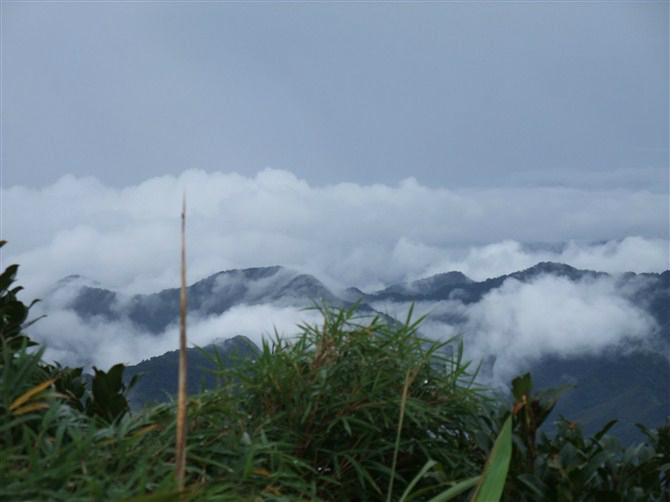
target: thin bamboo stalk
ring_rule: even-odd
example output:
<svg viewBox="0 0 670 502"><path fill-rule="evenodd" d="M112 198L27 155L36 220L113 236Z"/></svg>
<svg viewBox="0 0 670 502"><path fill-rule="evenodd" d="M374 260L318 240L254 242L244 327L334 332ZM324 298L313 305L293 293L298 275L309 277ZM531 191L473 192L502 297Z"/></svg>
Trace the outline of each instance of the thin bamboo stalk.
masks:
<svg viewBox="0 0 670 502"><path fill-rule="evenodd" d="M186 406L187 392L186 387L187 367L186 344L186 311L187 307L186 288L186 257L185 234L186 206L186 198L184 193L182 204L181 225L181 280L180 303L180 342L179 365L178 388L177 424L176 439L176 448L175 471L176 480L180 490L183 489L186 463Z"/></svg>

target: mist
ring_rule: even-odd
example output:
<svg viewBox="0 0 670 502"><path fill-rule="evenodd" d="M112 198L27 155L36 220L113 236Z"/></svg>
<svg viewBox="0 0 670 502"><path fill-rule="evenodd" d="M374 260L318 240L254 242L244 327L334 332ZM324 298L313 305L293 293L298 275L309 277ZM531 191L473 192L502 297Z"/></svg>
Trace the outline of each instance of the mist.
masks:
<svg viewBox="0 0 670 502"><path fill-rule="evenodd" d="M440 340L459 339L464 341L465 358L476 365L484 361L479 377L481 381L503 386L513 377L546 357L575 358L605 354L614 355L640 351L657 350L660 342L660 326L649 313L631 301L649 279L643 277L623 288L616 277L608 276L572 281L563 277L541 275L527 283L511 278L506 279L502 286L489 292L477 303L465 304L456 299L442 302L419 302L414 305L414 316L427 316L420 329L427 336ZM375 309L401 319L405 318L412 304L385 301L372 304Z"/></svg>

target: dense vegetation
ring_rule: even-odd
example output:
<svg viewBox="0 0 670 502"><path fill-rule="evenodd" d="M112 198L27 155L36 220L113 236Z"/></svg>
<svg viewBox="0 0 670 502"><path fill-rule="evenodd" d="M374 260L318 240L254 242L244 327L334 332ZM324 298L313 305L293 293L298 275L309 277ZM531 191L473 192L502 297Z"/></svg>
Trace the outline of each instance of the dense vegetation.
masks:
<svg viewBox="0 0 670 502"><path fill-rule="evenodd" d="M670 500L670 426L645 431L647 443L624 449L608 433L610 422L594 437L584 438L578 424L560 418L553 437L537 432L565 388L533 394L530 374L513 380L512 399L495 398L475 385L457 341L441 343L418 336L418 321L395 324L378 319L358 320L354 310L323 310L323 325L303 325L299 334L289 341L278 338L265 343L253 363L245 357L236 365L220 364L214 375L221 383L216 389L191 396L188 405L188 451L185 489L180 493L174 479L175 431L175 403L161 404L130 413L122 364L105 372L96 370L89 386L80 370L46 364L25 331L30 308L16 298L19 289L12 286L17 269L12 265L0 277L0 497L4 500L177 500L446 500L451 496L465 499L486 489L485 480L497 479L505 500Z"/></svg>

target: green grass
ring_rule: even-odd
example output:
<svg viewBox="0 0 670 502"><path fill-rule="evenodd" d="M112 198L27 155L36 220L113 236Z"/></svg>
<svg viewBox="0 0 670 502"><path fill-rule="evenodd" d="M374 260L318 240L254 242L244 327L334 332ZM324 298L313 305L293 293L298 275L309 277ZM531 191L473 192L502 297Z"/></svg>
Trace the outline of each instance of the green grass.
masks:
<svg viewBox="0 0 670 502"><path fill-rule="evenodd" d="M422 338L416 332L418 323L390 324L377 319L357 321L354 310L324 311L324 324L317 326L305 325L291 342L278 337L265 343L255 363L216 370L224 384L218 389L191 397L188 403L186 485L185 498L238 500L247 497L338 500L397 500L427 461L439 465L441 475L427 475L415 481L413 488L426 496L438 494L452 484L477 472L485 457L472 438L483 403L481 391L473 387L457 346L453 356L446 356L445 344ZM9 405L41 380L38 357L21 350L0 367L3 395L3 424L0 430L1 495L7 499L118 499L175 492L174 477L175 405L169 404L147 408L133 415L126 414L110 424L70 406L50 388L30 397L46 406L17 417ZM20 385L6 385L10 380Z"/></svg>

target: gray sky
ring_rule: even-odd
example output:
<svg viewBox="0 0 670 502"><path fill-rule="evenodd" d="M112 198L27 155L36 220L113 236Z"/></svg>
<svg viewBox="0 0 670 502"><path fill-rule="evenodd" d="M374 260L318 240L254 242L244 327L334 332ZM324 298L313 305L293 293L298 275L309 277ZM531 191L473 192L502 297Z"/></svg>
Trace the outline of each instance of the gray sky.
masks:
<svg viewBox="0 0 670 502"><path fill-rule="evenodd" d="M668 2L325 3L3 2L2 7L2 152L3 186L47 186L66 174L93 175L110 187L132 186L152 177L193 168L253 176L266 167L287 170L315 185L345 182L394 184L410 176L429 186L449 187L555 184L650 188L668 192Z"/></svg>

